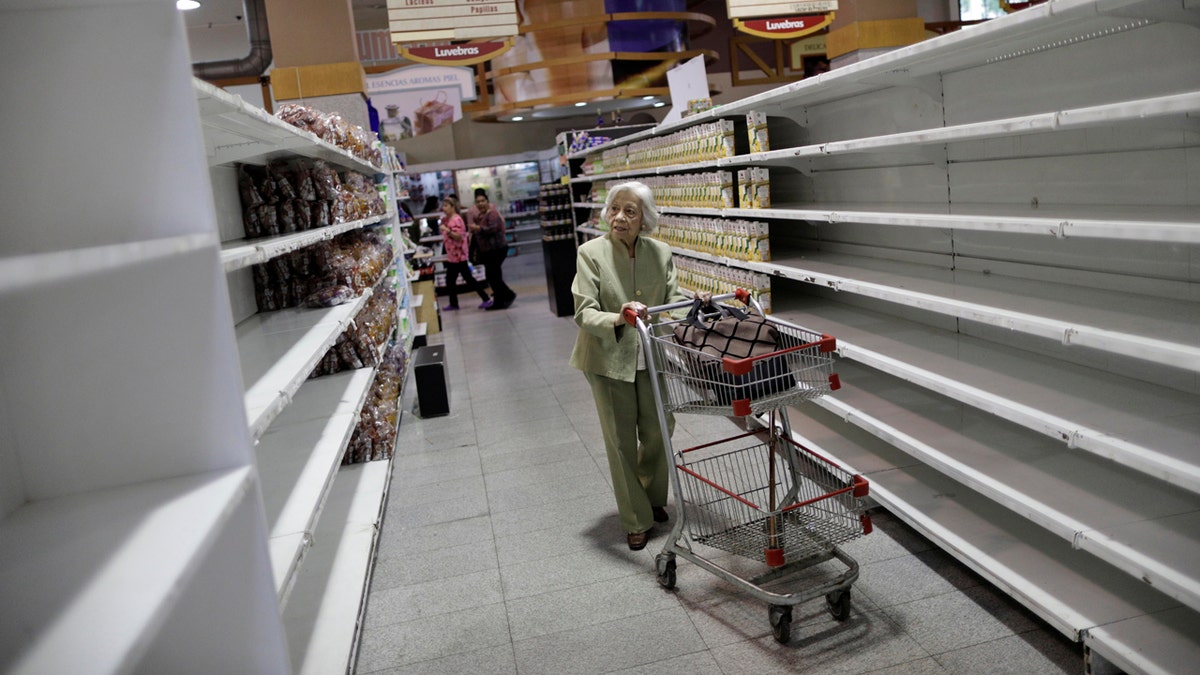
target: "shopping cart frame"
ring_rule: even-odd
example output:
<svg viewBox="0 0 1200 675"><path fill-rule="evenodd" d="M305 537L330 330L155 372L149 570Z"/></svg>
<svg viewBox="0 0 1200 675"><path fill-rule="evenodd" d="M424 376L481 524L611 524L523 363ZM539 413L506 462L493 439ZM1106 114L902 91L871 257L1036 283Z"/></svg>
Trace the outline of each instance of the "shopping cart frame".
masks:
<svg viewBox="0 0 1200 675"><path fill-rule="evenodd" d="M778 351L744 359L723 358L718 376L710 366L698 380L712 378L720 382L698 382L694 375L696 352L675 343L667 331L682 320L648 321L627 309L623 318L637 328L645 356L671 472L677 516L664 548L655 558L658 581L666 589L676 588L676 556L688 561L768 604L768 618L776 641L789 642L793 606L824 596L831 615L840 622L849 618L852 586L859 576L859 564L837 545L872 530L861 501L869 492L868 482L794 440L785 407L838 388L840 383L830 371L836 339L777 319L767 318L786 338ZM676 451L671 443L667 416L676 412L765 417L765 428ZM729 378L745 376L759 364L773 362L787 365L767 370L766 379L781 377L776 371L787 371L785 384L760 388L759 396L737 399L697 390L697 384L719 386ZM791 592L767 589L810 568L836 558L846 569L839 575ZM766 572L745 577L700 553L697 544L767 563ZM712 303L735 299L765 316L760 304L747 290L712 297ZM648 308L647 318L692 307L694 300ZM760 556L755 546L763 543Z"/></svg>

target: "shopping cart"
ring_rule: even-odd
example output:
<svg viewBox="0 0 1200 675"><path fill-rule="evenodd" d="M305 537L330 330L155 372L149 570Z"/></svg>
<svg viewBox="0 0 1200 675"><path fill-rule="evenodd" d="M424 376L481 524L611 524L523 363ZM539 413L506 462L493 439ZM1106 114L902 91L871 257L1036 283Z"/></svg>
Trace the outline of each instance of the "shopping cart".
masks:
<svg viewBox="0 0 1200 675"><path fill-rule="evenodd" d="M675 329L684 319L669 319L648 323L628 312L625 319L638 328L651 379L663 437L669 439L666 414L679 413L765 417L766 428L677 451L667 442L678 515L662 552L655 557L658 582L667 589L675 588L677 555L768 602L768 618L777 642L789 642L793 606L824 596L831 615L841 622L849 617L852 585L858 576L858 563L838 546L872 530L862 499L868 494L869 482L793 440L786 408L838 388L837 376L831 372L836 339L767 316L779 335L779 349L757 357L717 360L675 341ZM704 557L701 546L765 563L767 569L747 578ZM836 558L846 569L834 577L806 574L808 588L786 592L778 589L800 573ZM713 298L714 303L734 298L762 313L761 305L746 290ZM692 306L691 301L649 308L651 316Z"/></svg>

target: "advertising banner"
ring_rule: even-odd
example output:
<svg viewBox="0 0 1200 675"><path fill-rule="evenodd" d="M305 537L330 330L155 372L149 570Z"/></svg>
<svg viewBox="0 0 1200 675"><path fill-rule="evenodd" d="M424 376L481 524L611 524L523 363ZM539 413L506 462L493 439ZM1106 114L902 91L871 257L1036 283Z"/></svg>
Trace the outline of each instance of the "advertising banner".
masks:
<svg viewBox="0 0 1200 675"><path fill-rule="evenodd" d="M385 142L394 142L432 132L462 118L461 101L476 99L472 69L464 67L430 66L413 66L367 77L368 95L380 118L380 135Z"/></svg>

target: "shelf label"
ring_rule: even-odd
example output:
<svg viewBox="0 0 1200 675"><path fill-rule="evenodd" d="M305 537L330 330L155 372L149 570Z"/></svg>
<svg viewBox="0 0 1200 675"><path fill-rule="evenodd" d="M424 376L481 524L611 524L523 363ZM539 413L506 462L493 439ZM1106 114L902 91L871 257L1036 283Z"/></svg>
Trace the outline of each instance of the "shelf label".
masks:
<svg viewBox="0 0 1200 675"><path fill-rule="evenodd" d="M799 38L816 32L830 25L834 19L834 13L825 14L744 20L738 19L733 19L734 27L742 32L764 38L781 40Z"/></svg>
<svg viewBox="0 0 1200 675"><path fill-rule="evenodd" d="M838 0L794 0L789 2L785 1L757 0L727 0L727 13L730 19L739 19L763 17L790 16L813 14L821 14L838 10Z"/></svg>
<svg viewBox="0 0 1200 675"><path fill-rule="evenodd" d="M387 0L390 33L392 41L397 44L406 43L512 37L518 34L518 20L516 0Z"/></svg>

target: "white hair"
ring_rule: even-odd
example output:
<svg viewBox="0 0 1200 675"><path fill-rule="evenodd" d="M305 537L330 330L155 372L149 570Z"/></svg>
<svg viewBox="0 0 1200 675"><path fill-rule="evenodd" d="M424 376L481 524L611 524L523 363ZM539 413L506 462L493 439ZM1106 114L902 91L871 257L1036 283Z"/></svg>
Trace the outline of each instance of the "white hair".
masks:
<svg viewBox="0 0 1200 675"><path fill-rule="evenodd" d="M633 193L640 203L642 214L641 231L650 235L656 228L659 221L652 190L645 184L635 181L629 181L617 185L608 190L604 209L606 216L614 200L620 193L627 192Z"/></svg>

